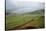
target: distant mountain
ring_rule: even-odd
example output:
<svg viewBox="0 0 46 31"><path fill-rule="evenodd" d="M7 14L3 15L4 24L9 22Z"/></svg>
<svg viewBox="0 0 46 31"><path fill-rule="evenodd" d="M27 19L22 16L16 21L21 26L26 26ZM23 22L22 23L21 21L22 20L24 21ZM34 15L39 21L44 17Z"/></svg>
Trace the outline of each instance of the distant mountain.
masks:
<svg viewBox="0 0 46 31"><path fill-rule="evenodd" d="M35 14L44 15L45 11L44 9L39 9L41 10L36 10L32 12L24 13L27 14L33 14L31 15Z"/></svg>

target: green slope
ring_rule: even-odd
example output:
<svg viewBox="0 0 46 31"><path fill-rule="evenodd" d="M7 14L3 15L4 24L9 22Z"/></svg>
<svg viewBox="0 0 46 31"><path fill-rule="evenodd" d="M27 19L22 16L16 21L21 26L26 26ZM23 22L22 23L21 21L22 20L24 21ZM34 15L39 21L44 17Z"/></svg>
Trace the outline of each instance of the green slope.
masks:
<svg viewBox="0 0 46 31"><path fill-rule="evenodd" d="M21 27L21 25L25 26L27 24L29 23L30 25L32 25L33 27L37 27L40 28L40 27L43 28L44 27L44 16L42 16L42 15L44 15L44 10L38 10L33 12L30 12L25 14L22 14L22 15L11 15L11 16L6 16L6 29L12 29L13 28L19 26ZM41 15L41 16L40 16Z"/></svg>
<svg viewBox="0 0 46 31"><path fill-rule="evenodd" d="M42 26L43 26L44 22L43 24L44 18L43 17L45 16L37 16L25 15L22 15L18 16L10 16L6 17L6 29L11 29L17 26L19 26L29 22L30 20L33 27L34 26L38 25L39 27ZM33 22L32 20L33 18Z"/></svg>

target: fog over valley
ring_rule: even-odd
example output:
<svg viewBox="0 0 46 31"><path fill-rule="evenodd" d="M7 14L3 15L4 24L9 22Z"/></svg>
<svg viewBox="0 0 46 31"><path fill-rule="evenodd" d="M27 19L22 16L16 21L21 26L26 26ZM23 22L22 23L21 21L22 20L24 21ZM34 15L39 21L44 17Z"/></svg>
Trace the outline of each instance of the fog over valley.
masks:
<svg viewBox="0 0 46 31"><path fill-rule="evenodd" d="M23 1L24 2L19 1L14 4L11 2L7 0L6 5L6 11L10 11L12 13L16 13L20 14L30 12L41 9L44 9L44 3L38 2L33 2L29 1L31 2Z"/></svg>

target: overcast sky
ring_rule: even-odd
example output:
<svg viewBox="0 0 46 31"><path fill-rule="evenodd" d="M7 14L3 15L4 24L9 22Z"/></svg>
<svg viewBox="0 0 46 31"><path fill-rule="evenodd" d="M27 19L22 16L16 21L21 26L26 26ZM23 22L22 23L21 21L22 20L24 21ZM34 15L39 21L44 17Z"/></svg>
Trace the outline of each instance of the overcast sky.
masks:
<svg viewBox="0 0 46 31"><path fill-rule="evenodd" d="M32 0L6 0L6 9L15 9L17 10L13 12L20 13L28 12L39 9L43 9L44 7L44 0L34 0L36 1Z"/></svg>

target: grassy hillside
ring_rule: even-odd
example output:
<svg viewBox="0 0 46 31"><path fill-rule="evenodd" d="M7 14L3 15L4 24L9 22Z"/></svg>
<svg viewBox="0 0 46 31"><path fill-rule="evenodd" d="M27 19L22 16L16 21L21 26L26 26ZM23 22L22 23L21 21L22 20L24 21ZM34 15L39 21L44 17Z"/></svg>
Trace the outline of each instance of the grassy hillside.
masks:
<svg viewBox="0 0 46 31"><path fill-rule="evenodd" d="M38 10L30 13L24 14L23 15L10 15L10 16L6 16L6 29L28 29L27 27L30 27L31 30L32 27L36 27L36 28L44 28L44 16L42 16L44 14L44 11L43 10ZM40 16L40 15L42 15Z"/></svg>
<svg viewBox="0 0 46 31"><path fill-rule="evenodd" d="M37 16L25 15L24 16L22 15L20 16L10 16L6 17L6 27L7 29L11 29L15 27L20 26L29 22L30 22L31 25L35 27L43 27L44 25L44 21L43 23L44 19L44 16ZM33 21L32 22L32 20L33 20Z"/></svg>

